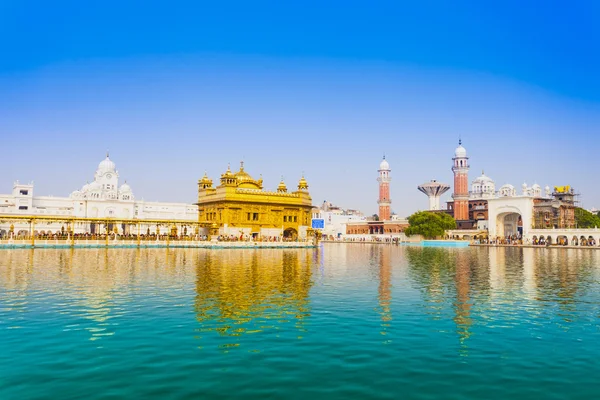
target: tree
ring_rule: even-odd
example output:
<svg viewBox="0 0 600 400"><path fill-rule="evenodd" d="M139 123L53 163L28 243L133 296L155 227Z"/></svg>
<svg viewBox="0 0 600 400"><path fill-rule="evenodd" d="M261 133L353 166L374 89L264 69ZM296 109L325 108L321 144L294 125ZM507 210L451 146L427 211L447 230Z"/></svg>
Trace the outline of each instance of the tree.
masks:
<svg viewBox="0 0 600 400"><path fill-rule="evenodd" d="M427 211L421 211L413 214L408 218L409 226L405 231L406 236L417 235L421 235L427 239L431 239L443 236L446 230L456 229L456 221L449 215L445 213L435 213Z"/></svg>
<svg viewBox="0 0 600 400"><path fill-rule="evenodd" d="M378 214L373 214L371 218L372 218L373 221L379 221L379 217Z"/></svg>
<svg viewBox="0 0 600 400"><path fill-rule="evenodd" d="M575 210L575 216L576 226L579 228L589 228L600 227L600 217L582 208L577 207Z"/></svg>

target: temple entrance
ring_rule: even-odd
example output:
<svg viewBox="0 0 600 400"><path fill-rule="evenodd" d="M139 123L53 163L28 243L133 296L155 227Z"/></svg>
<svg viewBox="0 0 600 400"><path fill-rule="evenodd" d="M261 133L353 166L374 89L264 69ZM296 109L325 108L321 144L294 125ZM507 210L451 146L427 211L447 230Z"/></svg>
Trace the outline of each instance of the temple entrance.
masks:
<svg viewBox="0 0 600 400"><path fill-rule="evenodd" d="M522 236L522 229L521 214L514 212L506 212L498 215L496 220L497 234L498 236L503 237Z"/></svg>
<svg viewBox="0 0 600 400"><path fill-rule="evenodd" d="M296 230L292 228L288 228L284 230L283 235L284 239L291 240L297 240L298 234Z"/></svg>

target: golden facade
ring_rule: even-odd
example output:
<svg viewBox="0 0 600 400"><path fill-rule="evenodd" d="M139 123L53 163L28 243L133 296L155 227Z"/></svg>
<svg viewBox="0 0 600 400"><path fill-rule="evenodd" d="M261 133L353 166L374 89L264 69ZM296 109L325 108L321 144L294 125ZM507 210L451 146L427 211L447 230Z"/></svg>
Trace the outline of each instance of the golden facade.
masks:
<svg viewBox="0 0 600 400"><path fill-rule="evenodd" d="M198 183L199 222L207 224L211 227L211 235L242 236L249 236L267 238L283 237L293 239L304 238L308 235L311 222L312 199L309 194L307 182L303 176L299 182L296 191L289 193L283 179L275 191L264 191L262 177L256 180L247 173L242 162L239 171L233 173L229 167L226 172L221 175L219 185L214 187L213 182L206 174Z"/></svg>

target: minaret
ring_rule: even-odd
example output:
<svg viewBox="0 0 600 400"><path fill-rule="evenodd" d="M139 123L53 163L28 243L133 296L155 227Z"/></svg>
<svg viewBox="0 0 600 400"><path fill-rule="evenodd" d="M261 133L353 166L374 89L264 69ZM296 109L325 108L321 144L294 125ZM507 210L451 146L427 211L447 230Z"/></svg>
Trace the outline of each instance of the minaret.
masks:
<svg viewBox="0 0 600 400"><path fill-rule="evenodd" d="M390 174L391 171L388 163L385 159L385 154L378 170L379 176L378 180L379 184L379 198L378 202L379 206L379 221L389 221L391 213L390 208L391 203L389 187L389 182L391 181Z"/></svg>
<svg viewBox="0 0 600 400"><path fill-rule="evenodd" d="M469 219L469 215L468 202L469 198L468 181L468 173L469 169L468 160L466 149L462 145L460 138L459 141L459 145L455 151L455 156L453 159L453 165L452 170L454 174L454 192L453 196L454 202L454 219L457 221L464 221Z"/></svg>

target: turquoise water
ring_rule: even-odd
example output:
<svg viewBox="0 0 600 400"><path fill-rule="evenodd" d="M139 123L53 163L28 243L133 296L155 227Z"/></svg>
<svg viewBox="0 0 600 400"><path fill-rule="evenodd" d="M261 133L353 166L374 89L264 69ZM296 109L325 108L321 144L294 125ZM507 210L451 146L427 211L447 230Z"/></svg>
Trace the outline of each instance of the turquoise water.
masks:
<svg viewBox="0 0 600 400"><path fill-rule="evenodd" d="M600 252L591 250L551 249L418 247L351 243L327 244L317 250L103 249L5 250L0 252L0 399L234 398L339 399L399 398L488 399L592 399L600 396Z"/></svg>

